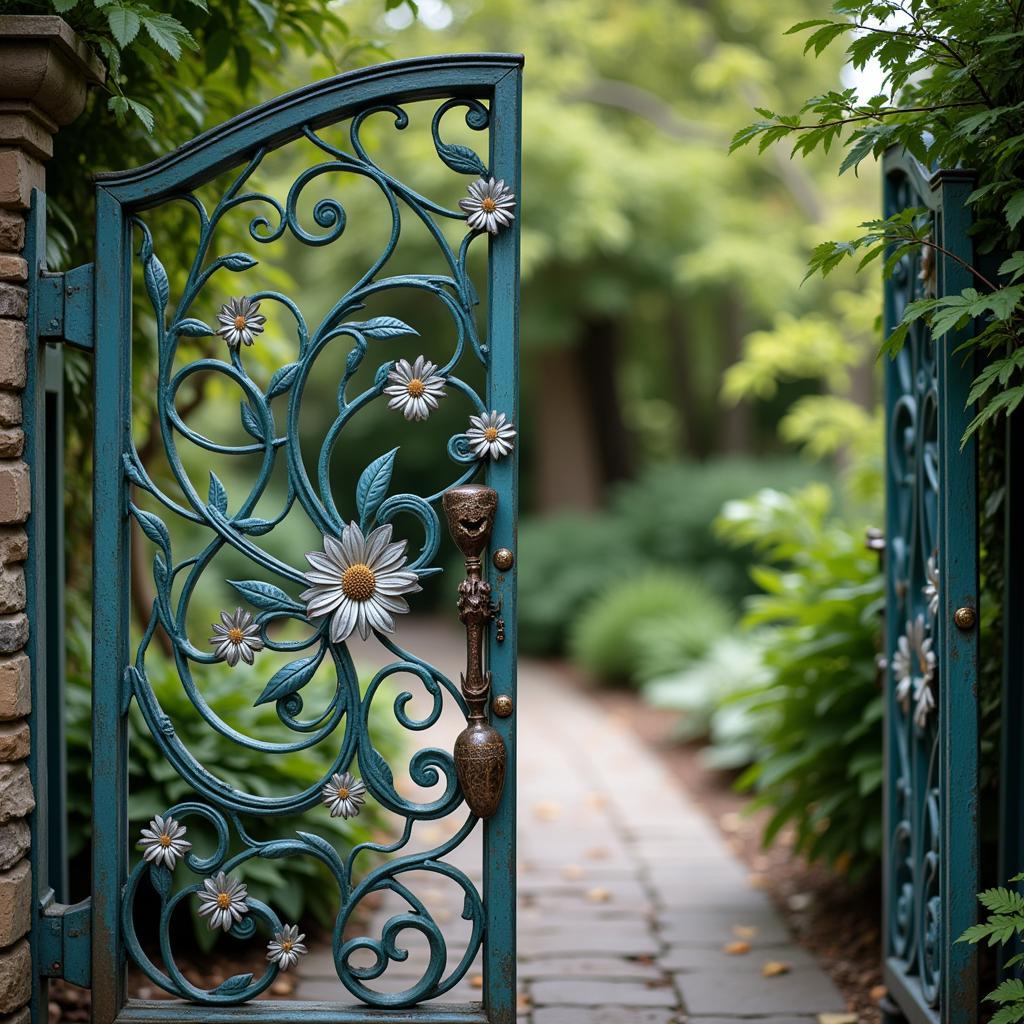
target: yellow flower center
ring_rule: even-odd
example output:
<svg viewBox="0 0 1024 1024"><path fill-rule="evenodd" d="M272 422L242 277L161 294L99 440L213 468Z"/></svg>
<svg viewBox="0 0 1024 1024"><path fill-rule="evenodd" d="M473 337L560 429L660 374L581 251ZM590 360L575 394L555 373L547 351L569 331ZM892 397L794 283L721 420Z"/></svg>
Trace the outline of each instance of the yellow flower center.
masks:
<svg viewBox="0 0 1024 1024"><path fill-rule="evenodd" d="M234 318L234 324L237 329L244 329L247 325L247 320L245 315L239 314Z"/></svg>
<svg viewBox="0 0 1024 1024"><path fill-rule="evenodd" d="M231 904L231 896L226 892L220 892L217 896L217 906L222 909L228 909Z"/></svg>
<svg viewBox="0 0 1024 1024"><path fill-rule="evenodd" d="M497 208L496 202L492 197L488 196L481 201L481 206L482 210L489 213L493 213Z"/></svg>
<svg viewBox="0 0 1024 1024"><path fill-rule="evenodd" d="M244 634L242 629L238 627L233 627L228 629L227 634L227 638L234 644L241 644L244 639Z"/></svg>
<svg viewBox="0 0 1024 1024"><path fill-rule="evenodd" d="M342 575L342 590L347 597L355 601L365 601L371 598L375 591L376 577L372 570L365 563L355 563L347 568Z"/></svg>
<svg viewBox="0 0 1024 1024"><path fill-rule="evenodd" d="M166 833L164 833L159 836L159 842L160 846L165 848L170 847L172 841L170 836Z"/></svg>
<svg viewBox="0 0 1024 1024"><path fill-rule="evenodd" d="M412 378L407 385L407 390L409 395L415 398L421 397L425 390L425 383L419 378Z"/></svg>
<svg viewBox="0 0 1024 1024"><path fill-rule="evenodd" d="M282 951L287 953L291 951L293 947L293 941L286 939L281 942L281 947Z"/></svg>
<svg viewBox="0 0 1024 1024"><path fill-rule="evenodd" d="M499 430L495 427L487 427L483 433L483 437L489 442L494 442L499 437Z"/></svg>
<svg viewBox="0 0 1024 1024"><path fill-rule="evenodd" d="M338 797L344 800L349 798L350 792L347 787L342 786L338 788L337 793Z"/></svg>

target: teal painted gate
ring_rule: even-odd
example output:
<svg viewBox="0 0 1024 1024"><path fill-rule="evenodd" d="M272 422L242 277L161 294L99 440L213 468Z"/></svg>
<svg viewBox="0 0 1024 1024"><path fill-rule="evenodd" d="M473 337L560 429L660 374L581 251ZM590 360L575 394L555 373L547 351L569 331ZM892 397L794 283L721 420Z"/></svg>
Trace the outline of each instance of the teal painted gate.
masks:
<svg viewBox="0 0 1024 1024"><path fill-rule="evenodd" d="M907 1021L968 1024L978 1019L977 947L955 941L976 919L976 892L979 887L978 511L976 446L973 439L961 448L961 438L973 414L966 400L975 374L971 362L955 352L971 331L955 330L934 338L923 320L915 322L898 357L886 361L886 442L887 518L885 535L886 601L885 657L887 662L885 746L884 975L891 998ZM885 159L885 214L917 209L937 246L901 256L886 284L885 315L887 334L899 322L908 303L925 297L958 293L972 282L962 261L971 262L970 213L964 202L972 189L970 174L960 171L929 172L905 152L891 151Z"/></svg>
<svg viewBox="0 0 1024 1024"><path fill-rule="evenodd" d="M39 971L91 982L94 1021L474 1021L511 1024L515 1016L515 576L520 57L467 55L397 62L322 81L250 111L145 167L98 178L96 267L79 272L96 301L62 299L63 333L93 351L95 370L93 681L93 863L90 901L72 910L53 904L35 953ZM351 1005L254 1001L301 952L278 893L259 886L258 861L310 858L327 867L338 916L326 948ZM271 761L327 747L331 769L287 795L222 779L222 765L202 761L157 693L151 662L173 665L175 693L204 728ZM467 669L460 687L403 642L403 626L418 615L421 589L446 566L464 565L458 609L467 634ZM189 979L176 962L171 923L191 906L219 938L209 957L255 935L268 946L263 974L237 974L206 990ZM172 806L153 806L147 832L128 831L129 714L132 706L188 794ZM386 755L376 743L370 715L388 711L408 742L438 721L446 707L471 720L458 752L430 747ZM252 736L203 697L209 673L236 673L245 704L273 707L281 736ZM332 817L355 818L371 804L384 812L394 832L340 851L317 827ZM461 889L464 929L456 946L414 880L426 875ZM344 206L346 182L369 185L388 225L381 243L367 243ZM424 145L407 181L370 152L388 132L422 133ZM169 211L198 225L197 251L156 251L149 222ZM442 311L446 328L429 338L388 306L411 295ZM315 278L323 309L305 308L275 287L285 264ZM358 425L365 410L386 408L409 442L390 451ZM390 659L372 678L358 679L349 645L375 635ZM464 977L482 954L482 1002L440 1008L437 1002ZM330 429L312 438L302 410L313 380L331 396ZM412 935L426 948L422 975L401 985L386 983ZM360 932L358 912L382 894L403 904L377 935ZM125 981L128 963L176 1000L128 1000ZM336 274L330 256L344 243L371 256L350 281ZM456 862L464 839L483 829L482 881ZM198 594L224 593L223 613L212 629L191 608ZM133 426L148 416L158 423L159 452L140 455ZM401 490L403 472L434 467L438 486L423 494ZM186 397L200 376L211 380L203 419L191 422ZM303 823L285 838L258 839L260 823L284 817ZM404 258L403 231L428 244L434 256L418 267ZM140 625L131 612L140 570L152 604ZM474 147L447 141L457 117L482 141ZM437 408L461 409L458 432L441 433ZM306 561L297 565L283 537L304 537ZM258 349L272 338L286 355L270 366ZM424 824L451 816L459 822L439 839ZM139 367L156 376L156 391L138 393ZM52 297L40 288L33 301L41 325ZM337 468L340 453L359 467L348 480ZM398 677L403 691L385 698L385 683ZM293 148L298 162L269 165ZM41 198L34 219L38 238L44 212Z"/></svg>

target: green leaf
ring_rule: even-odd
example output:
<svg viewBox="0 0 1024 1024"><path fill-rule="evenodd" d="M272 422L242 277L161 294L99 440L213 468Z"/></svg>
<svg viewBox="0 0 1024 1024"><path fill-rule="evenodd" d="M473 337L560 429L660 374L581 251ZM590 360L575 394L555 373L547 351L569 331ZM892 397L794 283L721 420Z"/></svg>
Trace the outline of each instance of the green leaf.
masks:
<svg viewBox="0 0 1024 1024"><path fill-rule="evenodd" d="M300 690L313 678L323 657L323 647L313 655L292 662L286 665L273 675L262 692L253 704L257 706L276 701Z"/></svg>
<svg viewBox="0 0 1024 1024"><path fill-rule="evenodd" d="M155 126L155 118L152 110L148 107L136 100L129 98L125 98L129 108L143 124L148 133L152 134Z"/></svg>
<svg viewBox="0 0 1024 1024"><path fill-rule="evenodd" d="M357 483L356 496L356 503L362 529L366 531L372 523L377 511L384 500L391 480L395 458L399 449L397 447L373 460L364 470Z"/></svg>
<svg viewBox="0 0 1024 1024"><path fill-rule="evenodd" d="M79 0L51 0L51 4L55 12L59 14L65 14L74 8L77 4Z"/></svg>
<svg viewBox="0 0 1024 1024"><path fill-rule="evenodd" d="M1006 219L1011 229L1016 227L1024 217L1024 188L1014 193L1006 203L1004 209Z"/></svg>
<svg viewBox="0 0 1024 1024"><path fill-rule="evenodd" d="M107 21L112 35L121 48L128 46L137 36L140 28L140 18L133 10L120 6L116 6L109 9L106 13Z"/></svg>
<svg viewBox="0 0 1024 1024"><path fill-rule="evenodd" d="M1005 1003L1019 1000L1024 1002L1024 980L1014 978L1004 980L999 986L985 997L986 1001Z"/></svg>
<svg viewBox="0 0 1024 1024"><path fill-rule="evenodd" d="M183 45L191 49L198 49L198 45L183 24L173 17L166 14L148 14L143 16L142 23L144 29L154 43L174 60L180 59Z"/></svg>

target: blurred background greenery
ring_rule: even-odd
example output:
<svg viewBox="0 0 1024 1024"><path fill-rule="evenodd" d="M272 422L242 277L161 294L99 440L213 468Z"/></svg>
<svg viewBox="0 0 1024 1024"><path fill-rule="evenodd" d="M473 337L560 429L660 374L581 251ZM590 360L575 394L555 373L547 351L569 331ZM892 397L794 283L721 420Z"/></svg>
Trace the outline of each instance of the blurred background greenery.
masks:
<svg viewBox="0 0 1024 1024"><path fill-rule="evenodd" d="M62 8L74 25L125 59L116 87L157 109L155 134L128 110L120 136L94 134L111 116L98 99L84 121L60 137L74 161L56 166L53 258L77 261L90 245L69 210L88 208L81 167L131 166L266 97L320 76L388 57L491 49L525 53L522 203L522 408L519 420L523 497L519 552L521 650L528 655L569 658L602 684L635 687L654 704L680 713L680 739L702 742L708 766L730 771L772 811L766 839L791 822L801 850L845 873L870 874L876 865L880 838L880 695L874 667L880 585L877 561L864 547L865 528L881 521L881 433L876 362L880 283L847 267L801 284L808 253L824 237L846 237L880 209L876 176L838 176L826 156L793 162L784 150L727 152L729 139L755 106L790 110L848 77L838 51L809 62L790 24L829 13L826 0L643 0L424 0L416 6L377 0L225 3L169 5L198 43L173 59L180 71L169 82L156 56L113 44L80 5ZM385 225L372 185L320 179L307 200L338 194L348 213L347 245L260 252L265 283L291 295L303 309L322 310L378 248ZM446 481L408 424L376 403L350 427L350 442L332 463L332 478L349 490L368 460L401 444L395 488L430 494ZM363 134L426 193L450 205L462 184L436 161L423 114L403 133L378 116ZM175 294L194 250L194 222L181 209L146 214ZM194 424L225 442L245 439L241 424L223 422L224 385L201 374L180 397ZM71 644L73 778L85 807L87 656ZM416 325L420 336L388 348L391 358L432 352L443 337L438 311L415 299L379 310ZM144 357L136 360L135 440L155 476L164 472L146 401L153 374ZM302 434L318 439L334 414L336 379L327 368L311 382ZM84 587L89 567L86 502L70 501L69 579ZM258 186L281 193L313 152L297 143L267 160ZM138 785L167 791L145 805L177 800L156 751L136 742ZM228 689L210 698L229 723L254 731L274 727ZM314 535L299 522L266 538L276 555L298 566ZM282 363L291 341L270 327L251 356L268 374ZM430 257L427 234L407 231L394 267L422 269ZM212 589L197 596L193 628L201 632L232 595ZM140 544L133 582L139 616L150 607L149 552ZM84 493L89 444L69 444L69 494ZM243 775L255 766L240 749L206 751L202 759ZM466 410L450 400L437 413L441 433L461 430ZM89 367L73 360L67 371L72 396L87 394ZM418 608L449 599L447 574L430 584ZM199 491L212 462L194 453L185 460ZM452 115L446 138L473 145L473 133ZM246 466L215 466L230 495ZM87 402L70 402L80 438L88 437ZM152 326L140 315L136 328L140 355L152 344ZM323 769L312 757L291 767L305 780ZM87 629L88 609L72 604L73 629ZM175 550L195 540L175 528ZM216 575L234 578L230 554ZM205 189L221 195L226 179Z"/></svg>

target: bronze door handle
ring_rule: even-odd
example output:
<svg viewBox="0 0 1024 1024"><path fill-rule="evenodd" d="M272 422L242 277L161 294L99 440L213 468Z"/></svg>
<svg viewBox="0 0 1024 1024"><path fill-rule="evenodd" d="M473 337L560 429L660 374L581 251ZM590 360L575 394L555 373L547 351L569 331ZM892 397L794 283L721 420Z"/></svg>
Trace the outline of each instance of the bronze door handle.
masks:
<svg viewBox="0 0 1024 1024"><path fill-rule="evenodd" d="M443 505L451 535L465 558L466 578L459 584L458 615L466 630L467 642L467 669L459 681L467 706L467 725L454 742L454 757L457 776L470 810L480 818L488 818L496 811L502 792L506 767L506 751L501 735L487 722L486 711L491 688L490 673L484 670L484 629L496 614L489 583L482 578L482 554L487 549L492 531L498 496L496 491L483 485L467 484L449 489L443 496Z"/></svg>

